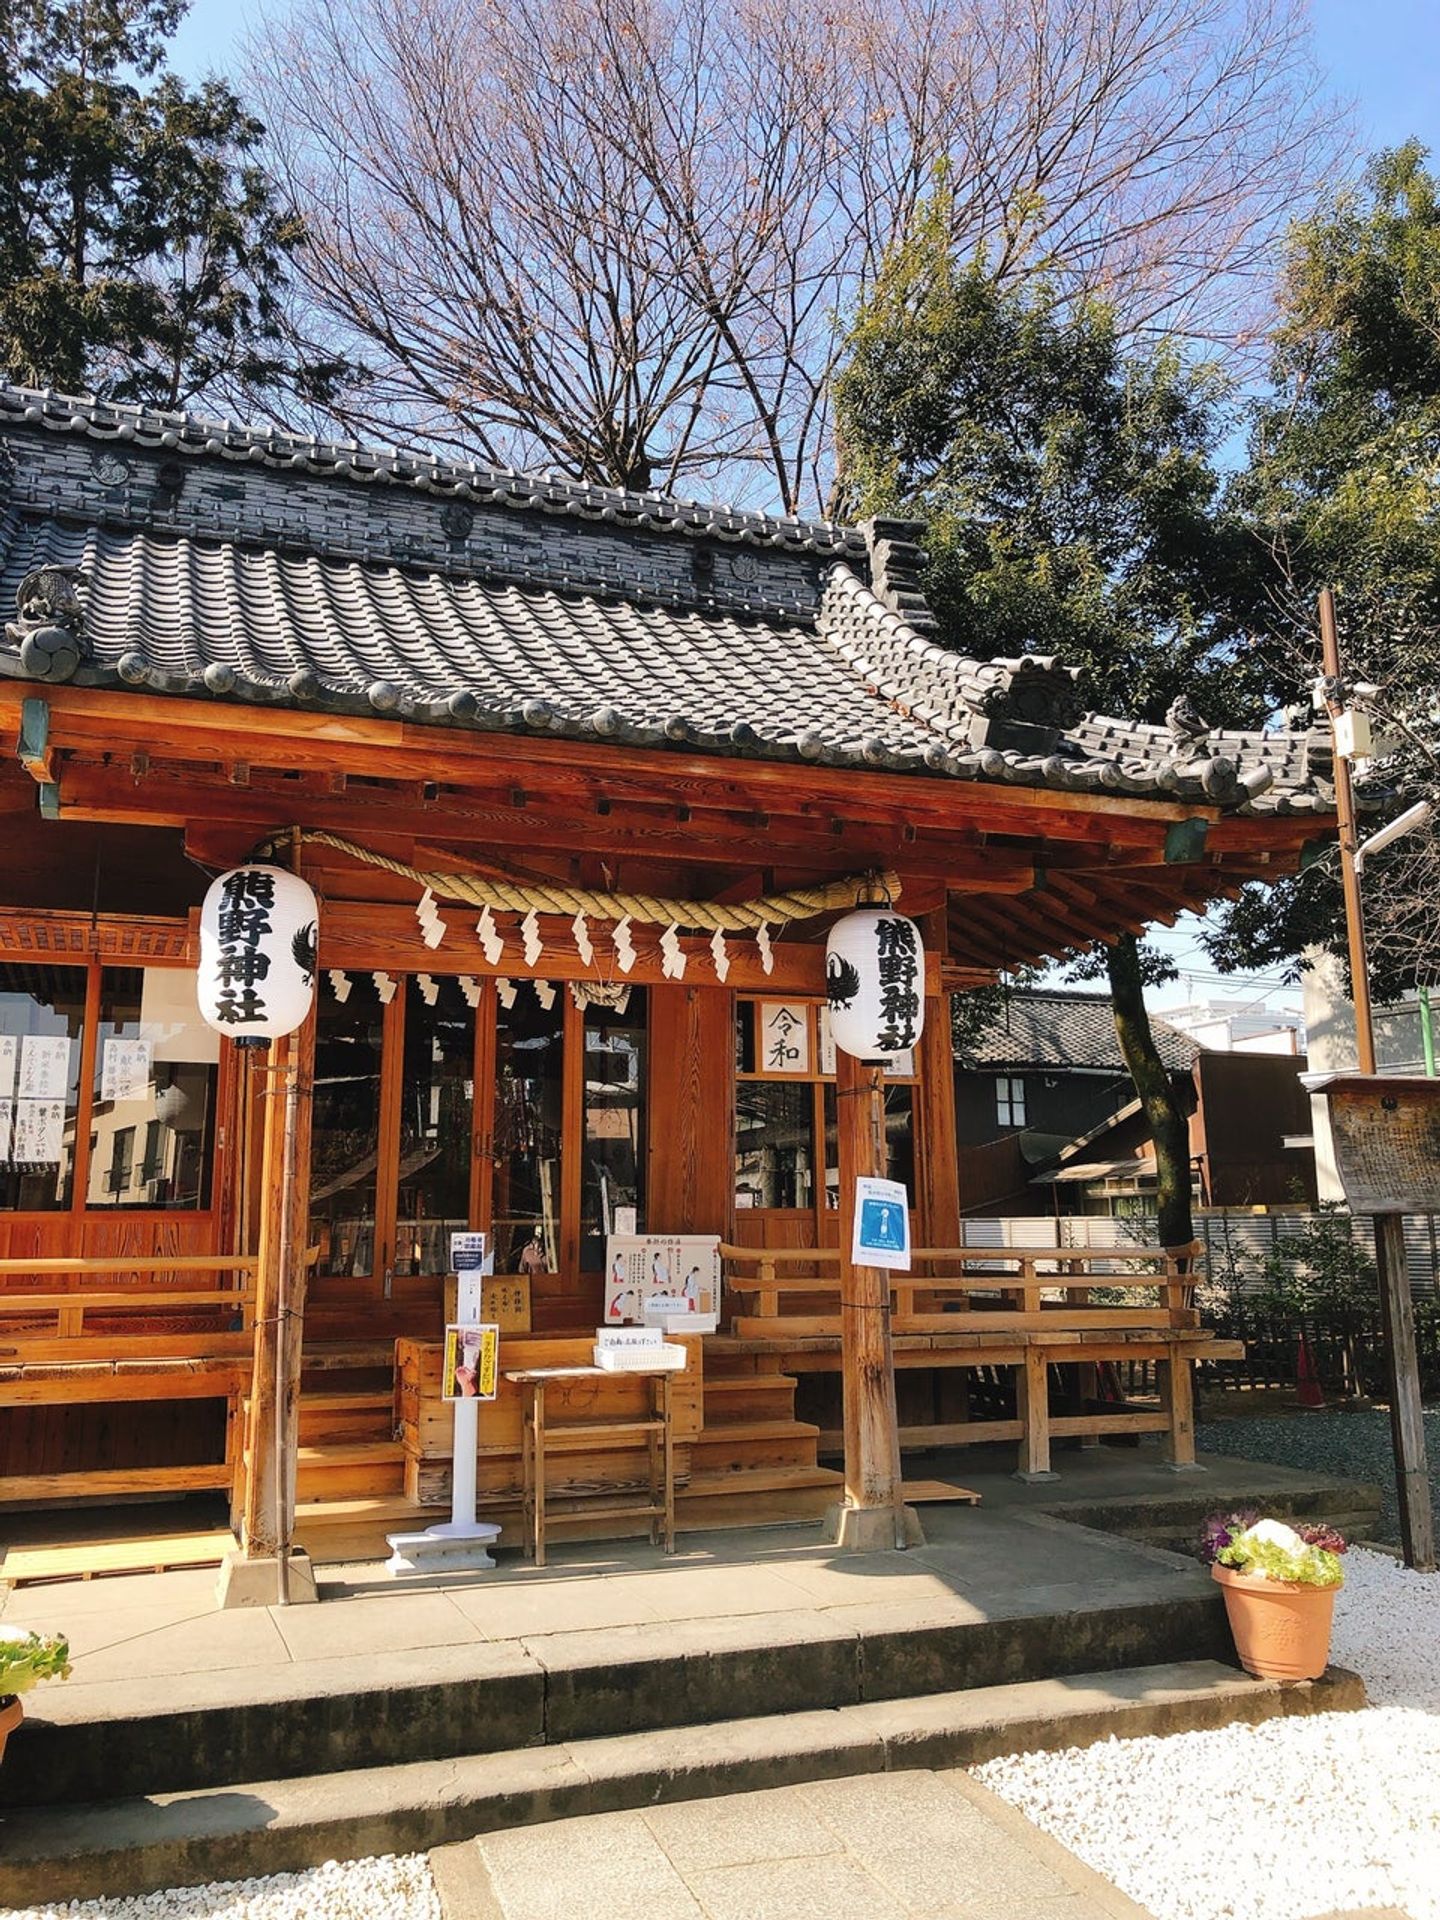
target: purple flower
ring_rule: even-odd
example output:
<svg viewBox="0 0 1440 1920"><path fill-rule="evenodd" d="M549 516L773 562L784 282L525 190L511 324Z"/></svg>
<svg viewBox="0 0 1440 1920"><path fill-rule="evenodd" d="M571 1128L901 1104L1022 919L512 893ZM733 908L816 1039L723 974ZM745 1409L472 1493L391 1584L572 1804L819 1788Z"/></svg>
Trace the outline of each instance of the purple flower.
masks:
<svg viewBox="0 0 1440 1920"><path fill-rule="evenodd" d="M1261 1517L1258 1508L1245 1508L1230 1512L1213 1514L1204 1521L1198 1545L1198 1556L1204 1564L1214 1564L1222 1550L1230 1544L1233 1537L1258 1521Z"/></svg>
<svg viewBox="0 0 1440 1920"><path fill-rule="evenodd" d="M1347 1542L1339 1531L1323 1522L1298 1526L1296 1530L1307 1545L1318 1547L1339 1555L1347 1551Z"/></svg>

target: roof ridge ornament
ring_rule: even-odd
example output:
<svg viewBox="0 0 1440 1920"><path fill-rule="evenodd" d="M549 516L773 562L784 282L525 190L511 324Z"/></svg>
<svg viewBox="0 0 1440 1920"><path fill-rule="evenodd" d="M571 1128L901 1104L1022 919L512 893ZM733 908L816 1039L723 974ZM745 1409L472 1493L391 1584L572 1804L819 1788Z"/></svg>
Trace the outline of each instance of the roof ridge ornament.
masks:
<svg viewBox="0 0 1440 1920"><path fill-rule="evenodd" d="M92 656L85 630L85 611L80 589L88 578L78 565L47 563L25 574L16 592L17 620L6 623L5 636L19 653L21 664L27 675L42 682L61 683L71 680L81 663Z"/></svg>

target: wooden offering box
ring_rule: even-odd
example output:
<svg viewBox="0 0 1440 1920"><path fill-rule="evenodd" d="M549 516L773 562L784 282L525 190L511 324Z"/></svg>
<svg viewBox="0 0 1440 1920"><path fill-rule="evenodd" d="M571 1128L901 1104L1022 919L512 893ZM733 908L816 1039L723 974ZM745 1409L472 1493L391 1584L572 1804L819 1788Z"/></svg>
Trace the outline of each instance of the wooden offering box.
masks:
<svg viewBox="0 0 1440 1920"><path fill-rule="evenodd" d="M649 1402L649 1378L621 1373L551 1386L547 1411L551 1500L562 1503L568 1497L604 1492L629 1493L649 1485L649 1457L644 1441L588 1439L582 1448L564 1449L564 1426L644 1418ZM501 1335L499 1398L479 1408L478 1512L503 1524L502 1545L521 1544L523 1392L504 1373L539 1367L591 1367L595 1335L588 1332L571 1336ZM407 1497L424 1507L449 1505L453 1449L453 1406L441 1398L442 1342L402 1338L396 1342L396 1363ZM680 1340L687 1352L686 1368L673 1379L673 1422L677 1482L683 1486L690 1476L690 1451L702 1424L703 1352L700 1338ZM648 1522L613 1520L596 1523L599 1533L613 1537L646 1530ZM585 1529L584 1513L575 1514L574 1527ZM563 1525L567 1516L555 1512L551 1525Z"/></svg>

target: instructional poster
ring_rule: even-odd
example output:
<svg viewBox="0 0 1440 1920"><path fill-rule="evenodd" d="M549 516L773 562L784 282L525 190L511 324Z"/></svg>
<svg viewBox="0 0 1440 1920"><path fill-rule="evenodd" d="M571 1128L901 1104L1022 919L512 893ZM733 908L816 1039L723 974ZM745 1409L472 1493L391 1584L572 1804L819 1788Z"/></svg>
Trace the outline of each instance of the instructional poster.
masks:
<svg viewBox="0 0 1440 1920"><path fill-rule="evenodd" d="M494 1401L498 1391L499 1327L493 1324L467 1325L451 1324L445 1330L442 1381L442 1399L446 1401L473 1400Z"/></svg>
<svg viewBox="0 0 1440 1920"><path fill-rule="evenodd" d="M72 1041L67 1037L27 1035L22 1039L17 1094L21 1101L65 1100L68 1092Z"/></svg>
<svg viewBox="0 0 1440 1920"><path fill-rule="evenodd" d="M612 1235L607 1237L604 1319L607 1325L640 1324L652 1301L662 1301L665 1314L693 1313L698 1316L712 1316L719 1310L721 1271L718 1237L698 1235Z"/></svg>
<svg viewBox="0 0 1440 1920"><path fill-rule="evenodd" d="M869 1176L859 1176L856 1181L855 1225L852 1246L852 1260L857 1265L908 1272L911 1264L908 1192L902 1183Z"/></svg>

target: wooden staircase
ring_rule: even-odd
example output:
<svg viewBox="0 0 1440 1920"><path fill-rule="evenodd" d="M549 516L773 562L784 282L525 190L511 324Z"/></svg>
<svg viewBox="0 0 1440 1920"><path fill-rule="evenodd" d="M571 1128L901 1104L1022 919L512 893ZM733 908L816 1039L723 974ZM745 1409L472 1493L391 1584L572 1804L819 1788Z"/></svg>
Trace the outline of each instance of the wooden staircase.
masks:
<svg viewBox="0 0 1440 1920"><path fill-rule="evenodd" d="M703 1426L691 1445L692 1473L677 1502L681 1530L802 1523L816 1521L842 1496L844 1476L817 1463L818 1427L794 1418L795 1378L787 1374L744 1371L745 1362L707 1354L704 1379Z"/></svg>
<svg viewBox="0 0 1440 1920"><path fill-rule="evenodd" d="M385 1533L416 1528L448 1516L448 1507L419 1505L405 1497L405 1455L395 1430L392 1342L380 1339L308 1344L302 1369L295 1537L320 1565L386 1555ZM794 1418L795 1379L790 1375L739 1371L744 1362L706 1356L702 1430L690 1444L690 1472L677 1497L681 1531L814 1522L840 1497L843 1476L817 1464L818 1427ZM505 1525L504 1545L517 1539L518 1501L503 1493L485 1498L482 1473L482 1511Z"/></svg>

